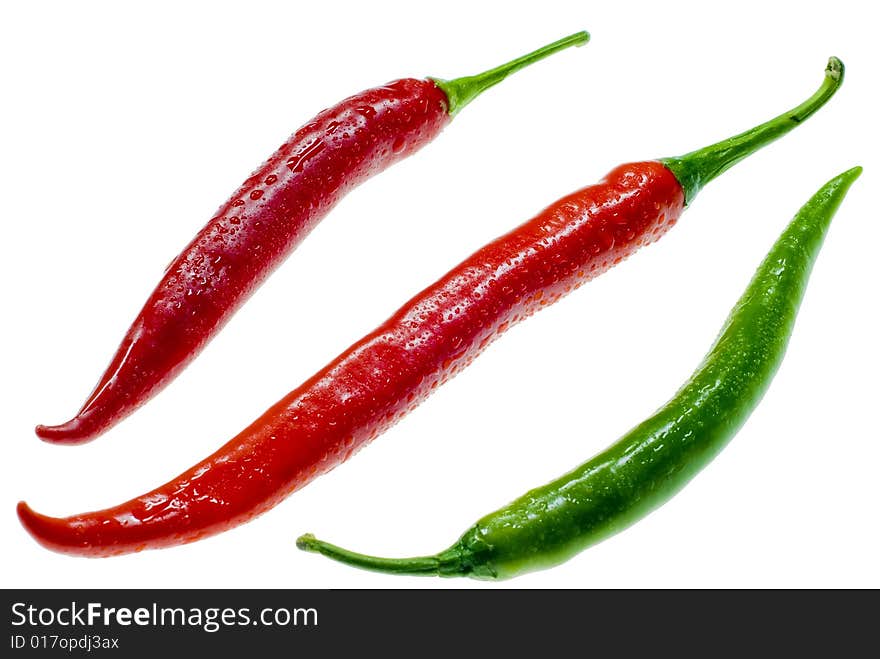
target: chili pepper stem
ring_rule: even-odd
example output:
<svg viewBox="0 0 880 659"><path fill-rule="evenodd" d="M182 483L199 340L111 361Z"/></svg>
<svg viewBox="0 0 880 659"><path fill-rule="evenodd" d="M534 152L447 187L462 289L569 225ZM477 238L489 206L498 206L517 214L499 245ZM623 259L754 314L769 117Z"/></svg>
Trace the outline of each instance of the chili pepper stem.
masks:
<svg viewBox="0 0 880 659"><path fill-rule="evenodd" d="M511 74L555 53L573 46L581 46L587 43L591 37L587 31L580 31L543 47L530 53L499 66L476 75L462 77L451 80L445 80L434 78L430 78L447 95L449 104L448 111L451 116L455 116L460 110L487 89L499 83Z"/></svg>
<svg viewBox="0 0 880 659"><path fill-rule="evenodd" d="M466 574L463 564L463 550L457 545L436 555L398 559L377 557L354 552L320 540L311 534L304 534L297 539L296 546L302 550L320 554L335 561L368 570L401 575L442 576L458 576Z"/></svg>
<svg viewBox="0 0 880 659"><path fill-rule="evenodd" d="M787 133L821 108L835 93L843 83L845 69L841 60L836 57L830 57L825 70L825 78L819 89L809 98L797 107L745 132L682 156L660 160L674 173L684 191L686 204L690 204L699 191L709 182L751 154Z"/></svg>

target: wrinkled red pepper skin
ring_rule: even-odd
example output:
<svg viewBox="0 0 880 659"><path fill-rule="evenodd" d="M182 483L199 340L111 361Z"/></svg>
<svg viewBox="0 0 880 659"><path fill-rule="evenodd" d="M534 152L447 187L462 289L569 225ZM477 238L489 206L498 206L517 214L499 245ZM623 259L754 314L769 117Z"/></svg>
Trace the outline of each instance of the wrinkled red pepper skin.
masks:
<svg viewBox="0 0 880 659"><path fill-rule="evenodd" d="M41 544L56 551L87 556L104 556L187 543L245 522L269 509L320 474L342 462L416 406L436 388L472 360L505 329L554 301L662 235L678 219L685 203L683 189L671 172L659 162L642 162L617 167L603 181L562 198L529 221L476 252L434 284L418 294L388 320L291 393L207 459L160 488L114 508L61 519L39 515L22 503L18 510L22 523Z"/></svg>
<svg viewBox="0 0 880 659"><path fill-rule="evenodd" d="M431 80L402 79L359 93L326 110L290 137L231 197L167 269L164 276L129 329L104 375L76 417L60 426L38 426L37 433L43 440L72 444L85 442L99 435L157 393L189 363L271 273L350 189L422 147L434 138L450 120L446 94Z"/></svg>

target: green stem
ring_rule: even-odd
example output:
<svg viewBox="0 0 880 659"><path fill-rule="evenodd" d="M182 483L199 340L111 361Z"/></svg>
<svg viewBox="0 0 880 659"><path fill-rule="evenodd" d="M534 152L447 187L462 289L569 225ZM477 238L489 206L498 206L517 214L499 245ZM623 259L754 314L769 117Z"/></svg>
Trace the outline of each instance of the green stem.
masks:
<svg viewBox="0 0 880 659"><path fill-rule="evenodd" d="M305 534L297 539L296 544L299 549L316 553L345 564L369 570L400 575L449 576L464 574L461 552L457 546L435 555L430 556L396 559L370 556L347 550L332 544L319 540L313 534Z"/></svg>
<svg viewBox="0 0 880 659"><path fill-rule="evenodd" d="M573 46L580 46L586 44L590 38L589 34L584 30L559 40L528 54L497 67L476 75L463 77L451 80L444 80L431 78L447 95L449 103L448 113L454 117L459 111L485 90L497 84L513 73L555 53Z"/></svg>
<svg viewBox="0 0 880 659"><path fill-rule="evenodd" d="M825 70L825 78L819 89L807 100L793 109L750 130L707 147L692 152L680 157L661 160L673 173L684 189L686 204L689 204L706 183L712 180L752 153L782 136L804 121L824 105L835 93L844 80L844 65L837 57L831 57Z"/></svg>

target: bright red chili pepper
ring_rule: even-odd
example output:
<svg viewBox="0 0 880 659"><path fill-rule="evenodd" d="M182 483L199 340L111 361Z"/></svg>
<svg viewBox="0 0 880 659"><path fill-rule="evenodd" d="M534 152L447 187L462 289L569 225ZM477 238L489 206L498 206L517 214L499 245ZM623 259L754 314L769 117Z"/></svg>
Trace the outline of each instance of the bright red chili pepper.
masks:
<svg viewBox="0 0 880 659"><path fill-rule="evenodd" d="M803 105L746 133L676 159L635 163L616 167L603 181L564 197L516 229L485 246L403 306L391 318L265 412L260 418L205 460L158 489L113 508L60 519L42 516L21 502L17 510L22 523L42 545L58 551L89 556L106 556L185 543L234 527L269 509L319 474L328 471L393 424L471 360L508 327L554 301L662 235L674 223L701 186L744 157L802 122L830 98L842 80L842 65L833 59L824 86Z"/></svg>
<svg viewBox="0 0 880 659"><path fill-rule="evenodd" d="M482 74L448 81L405 79L359 93L322 112L283 144L231 197L168 268L160 282L129 329L105 373L76 416L62 425L36 427L37 435L46 441L73 444L92 440L159 392L197 355L246 300L350 189L429 143L463 106L511 73L562 49L587 42L588 33L579 32Z"/></svg>

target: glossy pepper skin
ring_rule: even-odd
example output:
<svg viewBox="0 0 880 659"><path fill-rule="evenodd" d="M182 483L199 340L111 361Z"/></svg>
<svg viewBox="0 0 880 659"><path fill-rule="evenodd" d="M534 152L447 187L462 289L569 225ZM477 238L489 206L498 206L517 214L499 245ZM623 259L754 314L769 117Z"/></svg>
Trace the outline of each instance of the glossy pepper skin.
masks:
<svg viewBox="0 0 880 659"><path fill-rule="evenodd" d="M172 263L134 321L96 387L74 419L57 426L37 426L37 435L46 441L70 444L88 442L121 420L167 385L203 348L262 283L349 190L430 142L466 103L513 72L564 48L585 43L589 35L579 32L483 74L450 81L403 79L361 92L324 111L296 132L241 186Z"/></svg>
<svg viewBox="0 0 880 659"><path fill-rule="evenodd" d="M22 502L18 510L22 523L42 545L58 551L89 556L103 556L185 543L238 525L271 508L295 490L347 458L422 401L435 388L466 365L507 328L564 295L664 233L675 222L684 207L687 193L669 167L655 160L619 166L601 182L564 197L516 229L483 247L401 308L391 318L265 412L260 418L205 460L158 489L113 508L60 519L39 515ZM759 128L748 132L753 137L733 152L722 149L727 158L741 158L743 149L754 151L778 136L774 129L782 121L791 129L804 117L787 113L762 126L774 127L771 138ZM804 105L806 117L829 99L843 78L839 74ZM706 148L717 153L729 140Z"/></svg>
<svg viewBox="0 0 880 659"><path fill-rule="evenodd" d="M564 476L531 491L501 509L482 518L449 549L434 556L405 559L383 559L350 552L307 535L298 539L298 546L359 567L393 573L501 579L560 564L590 546L636 522L669 499L714 458L739 430L761 399L781 363L811 271L829 225L846 192L862 170L857 167L832 179L802 208L772 248L728 318L717 341L696 371L669 402L606 450Z"/></svg>

